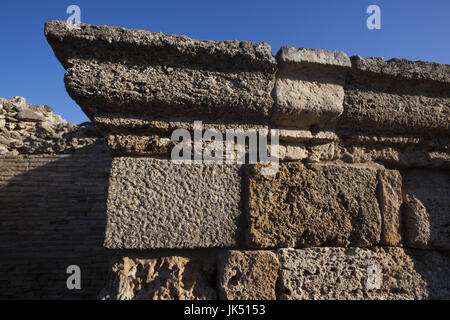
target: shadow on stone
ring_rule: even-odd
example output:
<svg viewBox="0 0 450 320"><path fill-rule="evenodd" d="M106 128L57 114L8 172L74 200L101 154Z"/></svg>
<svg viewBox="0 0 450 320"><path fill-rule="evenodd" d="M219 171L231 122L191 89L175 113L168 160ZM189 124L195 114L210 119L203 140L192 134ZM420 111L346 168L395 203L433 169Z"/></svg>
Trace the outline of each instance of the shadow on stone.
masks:
<svg viewBox="0 0 450 320"><path fill-rule="evenodd" d="M76 153L63 155L38 155L4 156L0 157L0 216L2 221L0 236L0 299L95 299L99 291L105 285L110 253L102 246L106 219L106 205L108 182L111 160L103 143L79 149ZM70 274L65 274L68 265L78 265L81 269L81 290L67 290L66 282Z"/></svg>

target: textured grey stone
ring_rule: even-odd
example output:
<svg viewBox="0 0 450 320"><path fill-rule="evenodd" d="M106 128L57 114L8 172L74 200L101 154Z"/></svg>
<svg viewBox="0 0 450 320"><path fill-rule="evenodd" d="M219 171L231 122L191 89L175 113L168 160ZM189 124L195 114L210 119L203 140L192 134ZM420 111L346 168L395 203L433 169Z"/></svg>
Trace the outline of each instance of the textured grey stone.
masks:
<svg viewBox="0 0 450 320"><path fill-rule="evenodd" d="M351 81L345 89L344 110L338 121L338 127L355 131L386 134L419 134L426 136L437 134L447 137L450 133L450 97L448 88L434 95L422 93L412 85L402 84L403 88L396 88L396 84L392 84L387 80L379 80L373 76L363 80Z"/></svg>
<svg viewBox="0 0 450 320"><path fill-rule="evenodd" d="M380 170L378 176L379 180L378 189L378 196L382 220L382 224L381 239L380 244L388 246L400 246L402 241L400 222L401 224L401 206L403 202L402 195L402 178L400 172L396 170Z"/></svg>
<svg viewBox="0 0 450 320"><path fill-rule="evenodd" d="M270 251L237 251L233 250L227 252L222 255L219 261L219 294L221 299L230 300L276 300L275 288L280 265L276 255Z"/></svg>
<svg viewBox="0 0 450 320"><path fill-rule="evenodd" d="M445 275L446 282L430 287L427 282L432 283L429 279L423 277L421 273L425 268L416 269L417 262L410 252L401 248L377 247L372 249L354 248L311 248L295 250L291 249L283 249L279 251L281 266L279 283L280 299L316 299L320 300L329 299L425 299L431 297L449 298L448 293L448 283L449 274ZM449 270L448 260L445 256L436 258L444 262L444 266L434 263L428 263L435 271L444 269L446 271L434 275L435 280Z"/></svg>
<svg viewBox="0 0 450 320"><path fill-rule="evenodd" d="M273 113L271 119L271 124L298 127L308 127L313 125L322 126L332 126L337 117L343 112L344 86L346 69L350 68L350 59L342 52L308 49L297 49L289 47L283 47L277 55L279 66L274 92L275 102Z"/></svg>
<svg viewBox="0 0 450 320"><path fill-rule="evenodd" d="M418 61L414 62L404 59L394 59L386 61L382 58L363 58L356 56L351 58L353 67L351 72L347 75L344 104L344 111L339 119L338 126L355 131L403 134L420 134L424 136L450 135L450 66L441 64Z"/></svg>
<svg viewBox="0 0 450 320"><path fill-rule="evenodd" d="M76 150L87 147L99 142L103 142L99 134L91 123L86 122L78 125L68 123L59 116L53 113L51 107L44 105L34 105L26 102L25 98L16 96L8 100L4 98L0 98L2 102L2 107L0 110L0 148L4 154L14 155L23 154L44 154L72 153Z"/></svg>
<svg viewBox="0 0 450 320"><path fill-rule="evenodd" d="M248 217L249 233L248 237L250 246L256 248L304 247L321 246L372 246L379 243L381 231L381 218L377 196L377 167L358 166L322 165L314 164L307 166L297 162L281 163L277 174L272 176L265 176L261 175L257 165L248 165Z"/></svg>
<svg viewBox="0 0 450 320"><path fill-rule="evenodd" d="M415 135L402 135L362 133L350 128L339 132L339 144L336 150L336 158L344 161L348 163L358 163L371 162L382 163L386 166L393 168L429 167L430 168L450 168L450 138L443 136Z"/></svg>
<svg viewBox="0 0 450 320"><path fill-rule="evenodd" d="M359 56L352 56L351 59L352 66L355 70L376 73L380 73L396 77L419 80L433 80L448 83L450 82L450 65L419 61L412 61L404 59L395 58L387 61L383 58L376 57L370 58L363 58Z"/></svg>
<svg viewBox="0 0 450 320"><path fill-rule="evenodd" d="M414 261L414 268L421 276L427 285L427 299L433 299L431 300L441 299L450 300L450 251L420 250L405 250Z"/></svg>
<svg viewBox="0 0 450 320"><path fill-rule="evenodd" d="M417 248L425 248L450 249L450 171L446 170L439 171L431 170L422 170L416 169L403 171L404 187L404 194L406 206L405 221L406 244L410 247Z"/></svg>
<svg viewBox="0 0 450 320"><path fill-rule="evenodd" d="M308 130L289 129L285 128L279 128L279 137L281 141L292 142L312 142L315 144L322 144L331 142L336 141L339 139L334 131L327 130L315 132Z"/></svg>
<svg viewBox="0 0 450 320"><path fill-rule="evenodd" d="M203 164L176 164L168 160L145 158L115 158L112 165L107 207L108 220L104 245L109 248L143 249L160 248L232 247L237 245L240 237L241 203L241 167L237 165Z"/></svg>
<svg viewBox="0 0 450 320"><path fill-rule="evenodd" d="M216 264L215 253L208 252L188 252L173 254L167 254L160 252L132 254L131 252L120 254L113 258L107 284L99 295L99 299L112 300L194 300L217 299L215 280L216 274Z"/></svg>
<svg viewBox="0 0 450 320"><path fill-rule="evenodd" d="M274 83L276 64L269 45L238 41L199 41L183 36L167 35L140 30L130 30L118 27L96 26L81 24L81 29L69 31L65 21L50 21L45 24L45 34L56 55L66 69L65 83L68 92L87 114L92 117L99 113L147 114L153 117L169 115L175 117L181 115L203 119L214 119L218 118L245 119L251 122L267 122L269 111L273 103L271 93Z"/></svg>
<svg viewBox="0 0 450 320"><path fill-rule="evenodd" d="M19 120L26 121L30 121L37 122L42 121L45 119L43 115L37 113L31 110L26 109L23 109L17 114L16 118Z"/></svg>
<svg viewBox="0 0 450 320"><path fill-rule="evenodd" d="M351 67L351 61L345 53L341 51L334 51L318 49L302 48L297 49L292 47L288 47L284 46L280 50L277 55L277 60L281 63L311 63L322 64L330 66L334 66Z"/></svg>

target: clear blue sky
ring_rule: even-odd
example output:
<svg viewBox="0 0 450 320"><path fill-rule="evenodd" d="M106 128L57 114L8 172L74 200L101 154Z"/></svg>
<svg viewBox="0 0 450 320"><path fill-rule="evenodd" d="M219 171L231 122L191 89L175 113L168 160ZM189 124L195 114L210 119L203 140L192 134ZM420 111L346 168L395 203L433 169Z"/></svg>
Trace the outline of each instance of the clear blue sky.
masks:
<svg viewBox="0 0 450 320"><path fill-rule="evenodd" d="M379 56L387 59L398 57L450 64L450 0L369 0L339 0L284 1L204 0L200 1L190 0L179 1L167 0L135 0L117 1L113 0L65 1L61 0L49 1L1 0L0 36L0 97L25 96L30 103L51 105L56 113L72 123L78 123L88 120L81 110L67 94L63 82L64 70L55 57L43 34L44 22L48 20L67 20L66 8L73 3L81 7L81 22L99 25L114 25L173 34L182 34L196 39L231 40L243 40L269 43L272 47L273 55L282 45L345 51L349 56L356 54L364 57ZM366 25L366 9L371 3L381 7L381 30L367 30Z"/></svg>

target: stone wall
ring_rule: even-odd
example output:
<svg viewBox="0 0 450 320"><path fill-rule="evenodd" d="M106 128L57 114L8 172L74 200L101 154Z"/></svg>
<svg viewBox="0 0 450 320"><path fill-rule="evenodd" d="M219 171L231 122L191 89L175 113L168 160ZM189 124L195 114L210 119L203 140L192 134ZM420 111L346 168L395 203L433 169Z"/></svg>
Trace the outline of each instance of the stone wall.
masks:
<svg viewBox="0 0 450 320"><path fill-rule="evenodd" d="M0 213L1 219L0 244L0 299L95 299L106 280L107 268L111 254L102 246L106 216L106 203L108 180L111 162L104 140L95 135L95 131L89 123L78 125L71 125L52 113L49 106L42 107L27 104L24 98L14 97L9 100L0 99L1 104L0 113L5 116L5 125L0 127L1 146L5 154L0 155ZM67 277L66 270L69 265L79 265L82 271L81 290L68 290L66 283Z"/></svg>
<svg viewBox="0 0 450 320"><path fill-rule="evenodd" d="M103 245L114 257L110 260L108 277L97 297L105 299L450 299L450 142L450 66L402 59L348 57L344 52L283 47L274 58L269 45L235 41L199 41L185 37L114 27L82 25L79 30L67 30L65 22L51 21L45 27L46 37L66 71L65 80L67 91L105 137L112 157L108 190L101 203L106 210ZM195 120L202 121L203 129L214 128L224 135L231 129L278 130L280 140L277 171L267 175L263 163L174 163L170 154L177 141L170 139L174 130L180 128L196 135ZM214 142L210 136L203 141L206 147ZM201 159L194 146L192 156ZM221 155L219 160L228 160L229 155Z"/></svg>

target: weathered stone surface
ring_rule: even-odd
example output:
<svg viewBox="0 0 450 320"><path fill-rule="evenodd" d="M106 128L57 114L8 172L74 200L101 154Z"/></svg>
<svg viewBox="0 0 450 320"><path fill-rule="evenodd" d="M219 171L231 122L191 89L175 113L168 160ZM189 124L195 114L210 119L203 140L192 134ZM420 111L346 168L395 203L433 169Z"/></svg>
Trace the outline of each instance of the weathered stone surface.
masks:
<svg viewBox="0 0 450 320"><path fill-rule="evenodd" d="M199 41L184 36L166 35L140 30L130 30L118 27L96 26L82 24L79 30L67 30L65 21L51 21L46 23L45 34L56 55L66 69L65 84L70 95L83 109L91 117L100 112L107 113L133 113L150 115L154 117L170 115L174 117L181 115L203 119L245 119L251 122L266 122L273 102L271 96L276 68L276 64L269 45L238 41Z"/></svg>
<svg viewBox="0 0 450 320"><path fill-rule="evenodd" d="M278 173L274 176L262 176L256 166L249 166L248 197L249 223L249 245L258 248L320 246L369 246L377 244L380 240L381 226L381 219L377 197L377 167L368 167L325 165L314 165L306 166L301 163L281 163Z"/></svg>
<svg viewBox="0 0 450 320"><path fill-rule="evenodd" d="M0 300L26 300L61 299L65 300L96 299L100 289L105 286L111 252L102 246L104 238L106 204L109 174L112 159L108 156L106 147L97 146L85 148L73 154L25 154L0 156ZM81 267L81 290L68 290L66 284L68 276L65 269L74 264Z"/></svg>
<svg viewBox="0 0 450 320"><path fill-rule="evenodd" d="M219 295L221 299L232 300L272 300L276 299L275 288L280 264L275 254L269 251L229 251L221 257L219 264Z"/></svg>
<svg viewBox="0 0 450 320"><path fill-rule="evenodd" d="M414 248L425 248L450 249L450 171L446 170L439 171L414 169L416 170L406 170L403 172L404 184L404 198L406 205L405 215L406 241L407 246Z"/></svg>
<svg viewBox="0 0 450 320"><path fill-rule="evenodd" d="M408 251L401 248L378 247L373 249L355 248L309 248L296 250L290 249L279 250L279 256L281 263L281 267L279 283L280 299L315 299L320 300L333 299L424 299L428 297L430 291L437 292L436 287L431 291L423 277L415 268L415 261ZM440 291L441 298L448 298L448 288L446 292ZM448 266L443 267L448 271ZM448 286L448 281L444 286Z"/></svg>
<svg viewBox="0 0 450 320"><path fill-rule="evenodd" d="M234 247L238 245L242 231L240 227L241 213L241 165L201 164L177 164L170 161L148 158L114 158L112 167L107 207L108 220L106 230L105 246L109 248L143 249L164 248Z"/></svg>
<svg viewBox="0 0 450 320"><path fill-rule="evenodd" d="M305 127L316 125L324 126L332 125L334 121L343 111L342 103L344 98L344 87L345 73L342 69L350 67L350 59L342 52L311 49L297 49L289 47L283 47L277 55L279 66L274 92L275 102L271 123L278 125Z"/></svg>
<svg viewBox="0 0 450 320"><path fill-rule="evenodd" d="M217 299L215 282L216 270L215 260L211 254L208 254L207 258L198 254L189 254L176 255L152 254L126 254L115 257L112 264L108 281L106 288L99 295L99 299L116 300L194 300Z"/></svg>
<svg viewBox="0 0 450 320"><path fill-rule="evenodd" d="M450 168L450 139L445 137L424 137L416 135L405 135L407 136L377 134L373 135L361 134L352 134L347 131L340 132L340 137L339 144L336 151L336 158L344 161L348 163L356 163L373 162L382 163L387 166L398 168L422 167L437 168Z"/></svg>
<svg viewBox="0 0 450 320"><path fill-rule="evenodd" d="M418 61L414 62L404 59L394 59L386 61L382 58L362 58L355 56L352 60L352 72L348 74L345 88L344 111L338 122L338 126L365 132L412 134L420 134L425 136L444 135L449 135L450 131L450 66Z"/></svg>
<svg viewBox="0 0 450 320"><path fill-rule="evenodd" d="M7 148L3 146L0 145L0 155L4 155L8 153L9 152Z"/></svg>
<svg viewBox="0 0 450 320"><path fill-rule="evenodd" d="M427 284L427 299L436 300L450 300L450 251L414 250L407 250L407 252L414 261L414 268L421 276Z"/></svg>
<svg viewBox="0 0 450 320"><path fill-rule="evenodd" d="M450 98L449 94L450 90L433 96L421 94L413 89L409 91L393 88L386 84L381 88L361 87L356 80L356 84L348 84L345 90L344 107L344 111L338 121L338 126L342 128L346 128L363 132L391 133L404 134L422 134L425 136L438 133L448 135L450 134ZM378 81L371 80L375 83Z"/></svg>
<svg viewBox="0 0 450 320"><path fill-rule="evenodd" d="M381 214L382 219L381 242L382 245L391 246L400 246L402 239L400 228L401 206L403 202L402 193L402 178L400 172L396 170L379 170L379 183L378 192Z"/></svg>
<svg viewBox="0 0 450 320"><path fill-rule="evenodd" d="M48 21L45 25L45 34L48 40L54 48L57 56L63 64L70 64L70 60L82 57L91 56L99 60L120 60L132 54L138 54L134 58L140 60L169 62L172 58L181 65L198 64L213 65L226 71L238 67L251 71L261 70L268 73L274 72L276 63L272 56L270 46L266 43L253 43L245 41L204 41L192 39L186 36L168 35L158 32L152 32L141 30L110 26L97 26L81 23L79 30L68 30L66 21ZM65 47L68 42L72 42L72 48ZM75 52L77 49L84 49L84 51ZM167 53L166 57L161 53Z"/></svg>
<svg viewBox="0 0 450 320"><path fill-rule="evenodd" d="M116 134L108 136L108 146L114 156L136 155L145 156L170 156L171 151L175 144L176 143L168 138L164 138L158 135L122 135Z"/></svg>
<svg viewBox="0 0 450 320"><path fill-rule="evenodd" d="M45 118L41 115L31 110L27 109L23 109L17 114L16 118L19 120L26 121L30 121L35 122L33 121L39 122L44 120Z"/></svg>
<svg viewBox="0 0 450 320"><path fill-rule="evenodd" d="M194 121L201 122L201 126L203 130L210 129L219 130L224 136L227 129L238 129L247 130L252 129L257 130L264 129L268 129L268 125L258 124L250 124L244 121L224 121L219 119L208 121L199 121L195 119L190 120L184 117L178 118L173 117L155 118L132 114L128 115L116 114L101 114L94 118L97 127L105 131L110 131L114 134L158 134L162 136L170 136L173 131L177 129L185 129L192 133L194 130Z"/></svg>
<svg viewBox="0 0 450 320"><path fill-rule="evenodd" d="M301 127L308 127L314 125L322 126L333 125L334 121L343 111L343 106L345 73L343 69L350 67L350 59L342 52L308 49L297 49L289 47L283 47L277 55L279 66L276 83L274 91L275 103L271 120L271 124Z"/></svg>
<svg viewBox="0 0 450 320"><path fill-rule="evenodd" d="M308 157L306 160L307 162L312 163L325 162L332 161L337 159L336 148L337 143L326 143L322 144L313 144L308 146Z"/></svg>
<svg viewBox="0 0 450 320"><path fill-rule="evenodd" d="M213 141L205 132L210 129L219 135L221 134L224 143L223 150L225 156L227 149L225 142L229 136L236 132L242 132L243 135L257 134L259 130L268 130L268 125L252 124L240 122L208 121L190 121L179 119L156 119L152 120L142 117L129 116L117 119L117 115L104 115L94 117L96 125L102 131L111 132L108 136L108 145L111 151L114 156L157 156L170 157L172 149L179 141L178 135L172 141L172 135L175 130L184 128L193 140L194 135L201 132L203 150L207 145ZM248 150L248 142L246 142L246 147ZM194 129L194 123L197 125Z"/></svg>
<svg viewBox="0 0 450 320"><path fill-rule="evenodd" d="M389 75L391 76L416 80L432 80L446 83L450 83L450 65L419 61L412 61L404 59L395 58L387 61L383 58L363 58L359 56L352 56L350 59L353 68L359 71L364 71L374 73L379 73Z"/></svg>
<svg viewBox="0 0 450 320"><path fill-rule="evenodd" d="M302 160L308 157L308 152L306 148L302 146L294 144L282 144L284 145L279 145L279 159L283 161L295 161Z"/></svg>
<svg viewBox="0 0 450 320"><path fill-rule="evenodd" d="M334 51L318 49L302 48L296 49L296 48L284 46L280 50L277 55L277 59L279 63L309 63L326 65L331 66L351 67L352 65L350 60L344 52L340 51Z"/></svg>
<svg viewBox="0 0 450 320"><path fill-rule="evenodd" d="M294 142L306 142L321 143L325 143L332 142L338 140L338 137L335 132L327 130L320 131L316 132L313 132L309 130L293 129L283 128L279 128L279 138L281 141Z"/></svg>
<svg viewBox="0 0 450 320"><path fill-rule="evenodd" d="M49 154L72 153L79 149L103 142L103 140L91 123L84 123L77 125L71 124L62 119L59 115L53 114L51 107L44 105L34 105L26 102L26 98L15 96L8 100L4 98L0 98L1 105L0 112L0 153L9 155L30 154Z"/></svg>

